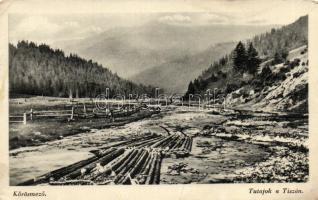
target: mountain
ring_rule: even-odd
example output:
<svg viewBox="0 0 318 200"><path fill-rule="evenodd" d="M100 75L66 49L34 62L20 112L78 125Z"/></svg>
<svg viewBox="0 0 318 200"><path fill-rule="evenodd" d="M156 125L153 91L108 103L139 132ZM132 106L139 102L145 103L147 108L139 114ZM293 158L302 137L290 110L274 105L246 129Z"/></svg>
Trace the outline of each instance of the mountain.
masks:
<svg viewBox="0 0 318 200"><path fill-rule="evenodd" d="M159 22L153 22L144 24L140 26L130 27L118 27L90 37L86 38L55 43L54 46L62 49L67 52L76 52L82 57L88 59L92 59L97 61L121 76L127 78L131 77L145 70L162 65L164 63L181 59L187 56L191 56L199 53L207 49L212 45L219 43L246 39L263 32L270 30L273 26L237 26L221 25L199 26L185 26L164 24Z"/></svg>
<svg viewBox="0 0 318 200"><path fill-rule="evenodd" d="M135 76L130 77L130 79L136 82L141 83L148 84L162 88L169 93L184 93L187 89L187 84L192 80L201 74L201 72L205 69L214 61L218 60L224 55L230 52L234 47L236 43L232 42L228 42L214 45L206 50L194 55L190 56L186 55L175 60L167 62L143 71Z"/></svg>
<svg viewBox="0 0 318 200"><path fill-rule="evenodd" d="M253 43L255 47L262 56L271 56L273 57L277 50L285 49L289 51L295 49L308 43L308 16L303 16L293 23L282 27L278 29L273 29L269 32L255 36L252 40L248 41Z"/></svg>
<svg viewBox="0 0 318 200"><path fill-rule="evenodd" d="M238 108L268 111L287 111L303 113L308 113L308 58L307 45L302 46L289 52L287 59L287 62L269 66L268 72L267 76L258 76L259 80L255 79L249 81L249 84L244 84L238 89L228 94L226 100L229 104ZM262 72L261 74L267 74Z"/></svg>
<svg viewBox="0 0 318 200"><path fill-rule="evenodd" d="M44 44L38 45L32 42L21 41L15 46L9 43L9 82L10 94L44 95L47 96L66 97L70 95L81 97L95 97L100 94L104 94L106 89L109 88L110 96L120 94L124 95L133 94L143 94L154 95L154 88L134 83L130 81L121 78L116 74L112 73L110 70L95 62L83 59L74 54L70 54L69 56L65 56L64 52L58 49L55 50Z"/></svg>
<svg viewBox="0 0 318 200"><path fill-rule="evenodd" d="M186 97L193 93L197 93L203 95L209 89L216 90L218 95L222 95L231 106L270 110L295 111L308 112L308 55L307 51L308 47L308 16L303 16L293 23L278 29L273 29L269 32L256 36L249 40L244 44L240 42L233 51L213 64L192 82L189 83ZM251 45L255 51L254 56L257 61L252 67L248 64L250 57L246 49L250 49ZM251 68L245 68L248 66L255 68L254 73L251 73Z"/></svg>

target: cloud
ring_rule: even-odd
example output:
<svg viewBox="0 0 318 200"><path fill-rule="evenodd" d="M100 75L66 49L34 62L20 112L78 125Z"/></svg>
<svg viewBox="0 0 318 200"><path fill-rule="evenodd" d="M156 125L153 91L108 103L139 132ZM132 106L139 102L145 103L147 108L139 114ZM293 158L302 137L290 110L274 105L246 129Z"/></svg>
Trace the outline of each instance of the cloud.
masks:
<svg viewBox="0 0 318 200"><path fill-rule="evenodd" d="M193 26L202 25L221 24L225 24L230 22L230 20L228 16L210 12L208 13L187 13L187 15L183 14L180 14L166 15L159 18L158 21L162 23L177 25L195 25Z"/></svg>
<svg viewBox="0 0 318 200"><path fill-rule="evenodd" d="M84 22L75 18L70 18L65 20L65 17L61 16L39 15L34 15L28 16L22 15L12 16L11 14L9 22L9 36L10 42L15 43L20 40L27 40L34 41L40 43L44 43L51 44L57 41L62 40L68 40L76 38L84 38L94 34L97 34L103 32L103 28L96 24L93 24L88 22Z"/></svg>
<svg viewBox="0 0 318 200"><path fill-rule="evenodd" d="M170 24L188 24L192 22L191 18L189 16L180 14L175 14L173 15L169 15L163 16L158 19L159 22Z"/></svg>
<svg viewBox="0 0 318 200"><path fill-rule="evenodd" d="M224 24L229 22L229 21L228 17L218 14L212 13L203 13L205 14L201 14L198 18L198 23L201 24Z"/></svg>

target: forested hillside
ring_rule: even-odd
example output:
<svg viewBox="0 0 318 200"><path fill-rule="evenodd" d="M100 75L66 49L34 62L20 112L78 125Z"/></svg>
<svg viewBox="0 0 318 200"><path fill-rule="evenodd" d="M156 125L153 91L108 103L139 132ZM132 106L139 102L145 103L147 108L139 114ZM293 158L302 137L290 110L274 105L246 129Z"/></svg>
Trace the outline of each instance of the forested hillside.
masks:
<svg viewBox="0 0 318 200"><path fill-rule="evenodd" d="M81 58L74 54L66 56L63 51L57 49L55 50L44 44L38 45L32 42L22 41L15 46L9 43L9 80L10 94L17 94L40 95L62 97L66 97L70 95L81 97L94 97L99 94L104 93L106 88L110 88L110 95L121 94L121 95L136 94L143 94L154 95L154 87L139 85L127 80L121 78L116 74L113 73L108 69L91 60L86 60Z"/></svg>
<svg viewBox="0 0 318 200"><path fill-rule="evenodd" d="M292 98L292 103L291 108L300 102L304 102L300 105L304 110L307 103L307 99L308 91L307 80L303 78L308 70L308 56L307 52L308 34L308 15L300 18L292 24L283 27L279 29L273 29L269 32L255 37L245 42L239 42L231 53L225 56L218 61L214 63L197 78L189 83L187 92L185 96L187 97L191 94L199 94L203 95L209 89L216 90L217 94L229 97L231 103L235 99L236 104L245 104L252 100L247 97L255 94L263 94L258 96L260 101L265 95L273 90L281 84L284 84L286 89L292 84L294 89L288 90L288 98ZM278 97L282 97L287 94L276 94L278 91L274 94ZM302 78L297 82L297 78ZM237 96L241 101L237 101ZM261 105L265 106L265 102ZM282 93L284 90L280 90Z"/></svg>
<svg viewBox="0 0 318 200"><path fill-rule="evenodd" d="M255 47L259 53L263 57L273 57L277 53L284 51L289 51L297 48L308 43L308 16L304 16L299 18L296 22L278 29L273 29L269 32L256 36L248 42L252 42Z"/></svg>

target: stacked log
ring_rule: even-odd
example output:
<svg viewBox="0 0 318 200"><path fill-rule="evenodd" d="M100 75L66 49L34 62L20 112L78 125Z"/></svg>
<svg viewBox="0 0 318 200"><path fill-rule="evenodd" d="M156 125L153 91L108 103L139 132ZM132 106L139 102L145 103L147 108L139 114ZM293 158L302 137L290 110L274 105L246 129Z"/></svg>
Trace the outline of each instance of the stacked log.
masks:
<svg viewBox="0 0 318 200"><path fill-rule="evenodd" d="M126 174L126 176L122 177L124 178L120 180L119 183L124 184L128 184L130 180L129 179L128 175L133 178L141 169L142 166L145 162L149 156L149 155L148 151L144 150L143 149L142 154L138 159L136 163Z"/></svg>
<svg viewBox="0 0 318 200"><path fill-rule="evenodd" d="M123 170L123 168L125 168L127 164L129 164L136 156L137 155L140 153L139 150L133 149L132 152L127 159L123 160L125 161L123 162L119 165L118 166L114 166L113 170L117 173L117 174Z"/></svg>
<svg viewBox="0 0 318 200"><path fill-rule="evenodd" d="M186 148L190 153L192 149L193 138L189 138L189 141L186 147Z"/></svg>
<svg viewBox="0 0 318 200"><path fill-rule="evenodd" d="M150 153L150 154L147 164L142 170L140 174L143 177L140 177L144 179L140 180L140 184L145 184L149 176L150 169L152 165L153 161L154 163L155 158L153 154L154 153Z"/></svg>
<svg viewBox="0 0 318 200"><path fill-rule="evenodd" d="M161 154L158 152L154 152L153 159L150 165L149 172L147 178L145 182L145 184L149 185L150 184L155 184L159 183L158 180L158 176L160 179L160 174L157 173L160 173L160 165L161 159ZM159 165L159 169L158 167ZM157 174L157 177L156 175Z"/></svg>
<svg viewBox="0 0 318 200"><path fill-rule="evenodd" d="M44 175L20 184L21 185L33 185L45 183L48 183L56 185L81 184L106 184L110 183L119 184L129 184L133 183L144 184L159 184L160 180L160 170L163 157L169 154L176 157L175 158L188 156L192 146L192 137L183 135L173 134L167 136L152 134L145 137L135 137L129 140L113 144L96 151L96 155L88 159L73 164L51 172Z"/></svg>
<svg viewBox="0 0 318 200"><path fill-rule="evenodd" d="M170 149L173 145L178 140L179 136L175 135L169 140L168 140L160 146L163 150L164 149L168 147Z"/></svg>
<svg viewBox="0 0 318 200"><path fill-rule="evenodd" d="M108 178L112 171L116 172L114 171L131 155L133 151L131 150L125 151L124 153L106 165L106 170L102 173L96 173L92 178L93 181L101 182Z"/></svg>
<svg viewBox="0 0 318 200"><path fill-rule="evenodd" d="M136 165L130 172L131 176L134 176L140 171L142 166L150 156L149 157L149 152L147 151L145 149L143 154L138 161Z"/></svg>
<svg viewBox="0 0 318 200"><path fill-rule="evenodd" d="M142 152L143 151L138 150L134 150L134 151L131 155L129 159L122 164L116 171L117 175L118 174L114 180L115 183L118 183L119 181L127 171L128 171L132 164L134 164Z"/></svg>
<svg viewBox="0 0 318 200"><path fill-rule="evenodd" d="M98 162L101 166L103 166L107 163L124 153L125 150L123 149L119 149L111 148L108 153L108 154L101 158L89 164L82 168L78 169L71 173L66 176L65 177L66 180L74 179L79 178L77 177L83 178L84 175L91 172L96 166ZM85 169L85 174L82 174L82 170ZM80 177L81 176L83 177Z"/></svg>
<svg viewBox="0 0 318 200"><path fill-rule="evenodd" d="M128 146L130 147L139 147L150 146L150 144L152 144L161 139L165 137L163 136L156 136L158 137L153 137L140 140L142 141L132 143Z"/></svg>
<svg viewBox="0 0 318 200"><path fill-rule="evenodd" d="M170 144L166 146L170 149L172 149L175 144L175 141L179 140L178 139L178 138L177 136L174 140L169 143Z"/></svg>
<svg viewBox="0 0 318 200"><path fill-rule="evenodd" d="M171 149L175 149L179 147L179 143L180 144L183 142L183 138L178 137L178 138L177 142L175 142ZM180 146L181 146L182 145L180 145Z"/></svg>
<svg viewBox="0 0 318 200"><path fill-rule="evenodd" d="M162 156L159 152L158 158L156 162L156 166L153 180L153 184L159 184L160 182L160 173L162 158Z"/></svg>
<svg viewBox="0 0 318 200"><path fill-rule="evenodd" d="M185 140L181 146L180 149L189 150L188 148L187 148L190 142L191 138L190 137L186 137Z"/></svg>
<svg viewBox="0 0 318 200"><path fill-rule="evenodd" d="M151 154L152 153L149 153L147 159L141 169L140 172L141 175L145 175L148 174L147 169L147 168L150 164L151 163L153 158Z"/></svg>
<svg viewBox="0 0 318 200"><path fill-rule="evenodd" d="M157 148L161 146L163 144L168 141L175 136L171 135L167 137L166 137L161 140L160 140L152 145L150 146L153 148Z"/></svg>

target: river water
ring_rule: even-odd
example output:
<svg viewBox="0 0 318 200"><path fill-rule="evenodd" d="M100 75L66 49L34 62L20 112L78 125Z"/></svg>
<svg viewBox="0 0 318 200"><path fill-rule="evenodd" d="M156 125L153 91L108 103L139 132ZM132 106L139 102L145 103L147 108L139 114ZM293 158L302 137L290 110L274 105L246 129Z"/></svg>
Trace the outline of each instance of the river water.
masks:
<svg viewBox="0 0 318 200"><path fill-rule="evenodd" d="M163 134L167 133L159 125L167 128L172 132L177 132L177 127L183 127L186 134L195 134L201 130L205 125L209 125L224 120L224 117L220 115L212 115L205 111L172 109L152 118L130 123L120 127L115 127L99 130L92 130L88 132L67 137L60 140L49 142L41 146L20 148L10 151L10 185L15 185L19 183L59 168L87 158L93 155L90 151L111 143L128 139L132 135L140 135L146 132L154 132ZM198 137L194 139L191 156L187 158L175 160L171 158L167 158L163 160L161 182L164 183L185 183L194 182L207 183L214 178L213 175L223 174L227 174L236 169L243 166L247 166L264 158L268 155L265 149L256 145L233 141L227 141L217 138L204 138ZM168 166L176 162L184 162L193 168L200 171L197 179L190 175L185 174L184 176L174 177L167 175ZM197 143L205 140L212 143L222 143L222 147L217 150L209 152L202 152L203 148L197 147Z"/></svg>

